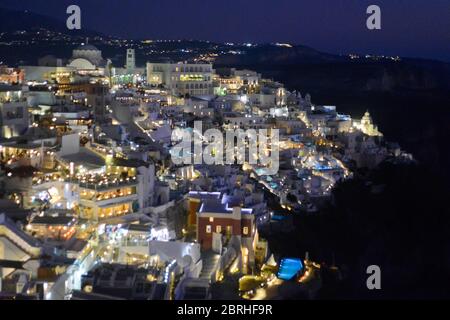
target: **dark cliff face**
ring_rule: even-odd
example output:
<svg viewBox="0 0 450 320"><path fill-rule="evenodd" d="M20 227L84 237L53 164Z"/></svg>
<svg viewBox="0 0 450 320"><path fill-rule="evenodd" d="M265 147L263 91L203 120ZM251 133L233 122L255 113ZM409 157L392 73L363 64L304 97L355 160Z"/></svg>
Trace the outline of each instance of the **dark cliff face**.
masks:
<svg viewBox="0 0 450 320"><path fill-rule="evenodd" d="M424 92L430 90L446 90L450 89L450 64L431 61L425 62L418 62L414 60L407 60L389 65L374 66L378 69L377 76L369 80L368 85L366 89L370 91L392 91L397 89L400 90L412 90Z"/></svg>
<svg viewBox="0 0 450 320"><path fill-rule="evenodd" d="M348 265L351 271L345 283L349 286L342 292L352 298L357 299L366 298L400 299L409 298L418 299L448 298L450 293L446 285L450 276L449 270L450 262L447 253L450 247L450 241L446 236L450 221L449 217L445 210L446 204L440 199L441 195L428 187L435 182L427 167L416 165L397 165L384 163L365 178L346 182L338 186L334 192L335 198L335 207L330 210L330 218L336 220L337 231L329 240L336 239L335 251ZM382 290L378 292L370 292L364 284L367 278L366 267L373 264L379 265L382 271ZM384 185L383 192L374 194L366 186L367 181ZM435 187L445 188L444 184ZM342 234L351 236L343 238Z"/></svg>

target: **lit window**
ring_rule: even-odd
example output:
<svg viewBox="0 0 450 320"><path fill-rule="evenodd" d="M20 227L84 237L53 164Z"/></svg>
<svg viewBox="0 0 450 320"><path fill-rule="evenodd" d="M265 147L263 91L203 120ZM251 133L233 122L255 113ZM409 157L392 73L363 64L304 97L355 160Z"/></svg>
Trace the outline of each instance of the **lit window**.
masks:
<svg viewBox="0 0 450 320"><path fill-rule="evenodd" d="M220 225L216 226L216 233L221 233L222 229Z"/></svg>
<svg viewBox="0 0 450 320"><path fill-rule="evenodd" d="M206 233L211 233L211 225L207 225L206 228Z"/></svg>
<svg viewBox="0 0 450 320"><path fill-rule="evenodd" d="M209 220L209 222L214 222L214 218L212 217L210 217Z"/></svg>
<svg viewBox="0 0 450 320"><path fill-rule="evenodd" d="M249 232L248 227L244 227L243 229L243 233L244 235L248 235L248 230Z"/></svg>

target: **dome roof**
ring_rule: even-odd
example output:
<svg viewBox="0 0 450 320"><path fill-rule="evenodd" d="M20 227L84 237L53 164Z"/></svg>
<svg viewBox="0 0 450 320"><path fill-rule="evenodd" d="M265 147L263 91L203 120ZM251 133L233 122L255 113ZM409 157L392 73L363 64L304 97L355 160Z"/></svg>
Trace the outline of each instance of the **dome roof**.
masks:
<svg viewBox="0 0 450 320"><path fill-rule="evenodd" d="M83 44L79 46L74 50L84 50L97 51L101 51L98 48L93 45L87 44Z"/></svg>

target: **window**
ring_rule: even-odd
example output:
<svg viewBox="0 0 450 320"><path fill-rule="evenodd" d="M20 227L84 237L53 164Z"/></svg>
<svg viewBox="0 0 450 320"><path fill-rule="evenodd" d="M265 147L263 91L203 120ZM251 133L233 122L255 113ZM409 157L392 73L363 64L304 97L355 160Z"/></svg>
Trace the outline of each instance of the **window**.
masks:
<svg viewBox="0 0 450 320"><path fill-rule="evenodd" d="M249 232L248 227L244 227L243 229L243 233L244 235L248 235L248 230Z"/></svg>
<svg viewBox="0 0 450 320"><path fill-rule="evenodd" d="M221 233L222 229L220 225L216 226L216 233Z"/></svg>
<svg viewBox="0 0 450 320"><path fill-rule="evenodd" d="M212 217L210 217L209 220L209 222L214 222L214 218Z"/></svg>
<svg viewBox="0 0 450 320"><path fill-rule="evenodd" d="M206 228L206 233L211 233L211 225L207 225Z"/></svg>

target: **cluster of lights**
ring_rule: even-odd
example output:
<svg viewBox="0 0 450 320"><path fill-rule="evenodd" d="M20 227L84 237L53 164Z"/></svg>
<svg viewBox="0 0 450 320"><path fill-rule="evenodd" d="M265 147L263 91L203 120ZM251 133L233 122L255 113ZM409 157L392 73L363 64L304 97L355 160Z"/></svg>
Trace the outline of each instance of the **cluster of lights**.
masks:
<svg viewBox="0 0 450 320"><path fill-rule="evenodd" d="M136 176L124 178L120 178L109 173L108 174L102 173L104 174L97 174L77 175L76 177L82 184L91 183L100 186L105 186L107 187L111 185L112 186L134 182L137 180Z"/></svg>
<svg viewBox="0 0 450 320"><path fill-rule="evenodd" d="M99 194L96 196L96 200L102 201L100 200L106 200L112 198L121 197L132 194L132 191L130 190L125 190L127 191L121 190L118 192L108 192Z"/></svg>
<svg viewBox="0 0 450 320"><path fill-rule="evenodd" d="M46 176L37 178L33 178L33 184L36 185L42 184L48 182L53 182L60 181L60 182L64 181L64 180L60 174L55 173L50 176Z"/></svg>
<svg viewBox="0 0 450 320"><path fill-rule="evenodd" d="M128 214L130 211L127 209L120 210L114 211L112 208L111 211L108 213L102 213L100 214L100 218L104 218L108 217L119 216L126 214Z"/></svg>
<svg viewBox="0 0 450 320"><path fill-rule="evenodd" d="M167 266L165 269L164 278L164 282L167 283L168 283L169 279L170 271L171 273L171 268L175 266L176 262L176 260L172 260Z"/></svg>

